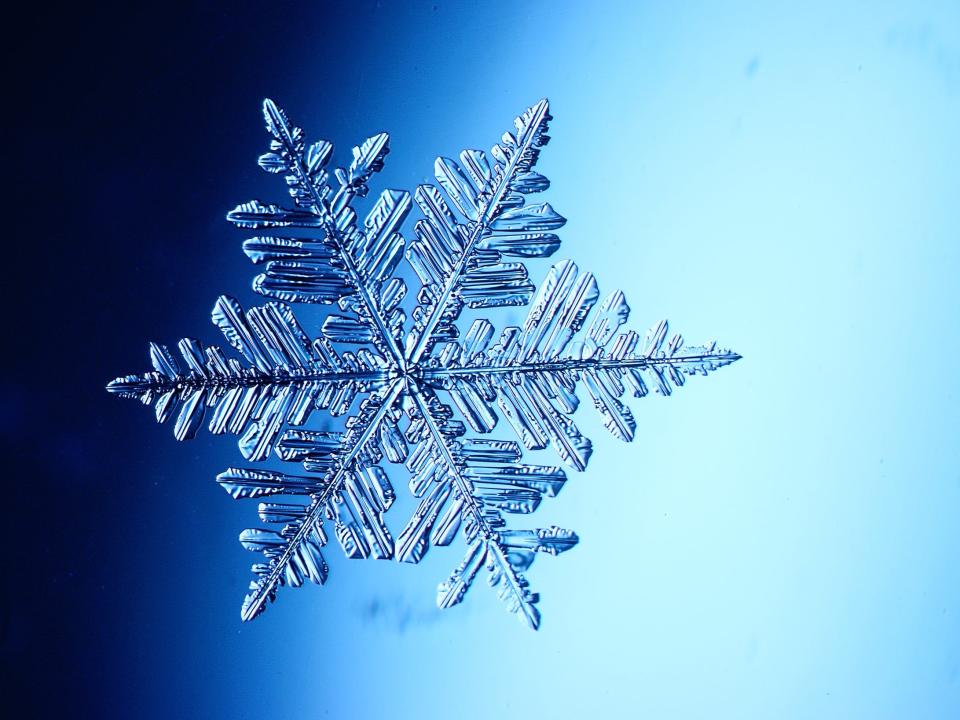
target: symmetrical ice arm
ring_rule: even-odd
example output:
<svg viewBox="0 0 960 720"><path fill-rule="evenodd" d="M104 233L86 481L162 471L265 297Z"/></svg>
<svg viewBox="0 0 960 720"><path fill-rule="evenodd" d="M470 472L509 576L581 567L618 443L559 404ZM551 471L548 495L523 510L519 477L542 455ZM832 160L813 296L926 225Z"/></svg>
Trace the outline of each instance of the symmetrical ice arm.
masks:
<svg viewBox="0 0 960 720"><path fill-rule="evenodd" d="M304 477L246 469L230 469L218 476L218 482L235 498L251 498L282 494L307 496L308 505L260 503L259 514L264 523L282 525L281 530L249 529L240 534L241 543L249 550L263 552L266 562L253 564L254 579L241 609L242 620L251 620L264 611L282 585L300 586L306 580L323 585L327 576L327 567L320 550L328 541L323 528L324 518L334 521L336 535L348 557L366 557L389 558L393 556L393 539L382 518L396 497L387 477L378 464L382 456L380 432L400 393L402 383L396 381L362 401L359 414L348 421L346 432L335 436L288 431L278 447L278 453L284 460L301 460L310 472L323 474Z"/></svg>
<svg viewBox="0 0 960 720"><path fill-rule="evenodd" d="M222 295L215 303L211 318L240 357L229 357L217 346L204 347L198 340L185 338L177 345L186 367L182 368L167 347L153 343L149 351L154 371L117 378L106 386L110 392L154 405L158 422L163 423L177 413L174 431L177 440L193 439L209 413L209 432L239 434L239 447L245 460L263 460L269 455L280 432L287 425L300 426L306 423L314 409L328 409L334 416L346 413L357 395L378 388L386 382L388 373L378 358L366 350L338 353L325 337L310 341L288 305L272 302L244 313L237 300Z"/></svg>
<svg viewBox="0 0 960 720"><path fill-rule="evenodd" d="M650 331L642 344L634 330L617 334L630 312L623 293L617 290L602 302L587 329L583 330L600 295L592 273L580 273L572 261L562 261L553 266L535 298L523 327L505 327L497 344L489 348L494 329L487 320L475 320L462 343L448 342L440 349L435 362L424 370L424 383L446 390L474 431L489 432L498 424L497 406L529 451L553 446L565 463L577 470L585 470L593 444L581 434L570 417L579 406L578 385L581 381L608 429L617 439L631 441L637 425L629 408L620 401L628 389L636 397L644 397L651 388L665 396L684 383L686 375L704 374L740 359L738 354L711 345L685 348L679 334L667 341L667 322L662 322Z"/></svg>
<svg viewBox="0 0 960 720"><path fill-rule="evenodd" d="M410 521L397 538L397 560L418 563L431 544L444 546L452 543L462 525L469 550L465 560L438 589L437 606L447 608L460 603L482 565L490 571L490 584L498 589L499 597L533 629L539 626L538 595L529 590L529 583L522 574L532 563L536 551L557 554L575 545L579 539L573 532L554 527L525 531L507 531L503 513L531 513L537 508L543 495L555 496L567 479L560 468L528 465L520 463L521 453L515 442L491 440L461 440L466 429L437 398L432 390L425 389L414 396L415 405L406 437L417 448L408 460L411 492L422 500Z"/></svg>
<svg viewBox="0 0 960 720"><path fill-rule="evenodd" d="M526 206L524 195L548 189L550 181L532 170L541 149L548 141L549 103L544 99L515 119L516 134L504 133L502 143L492 147L493 164L481 150L464 150L460 155L462 167L448 158L437 158L435 172L438 183L466 221L459 223L436 186L420 185L414 196L425 217L415 225L416 239L406 255L423 283L407 345L408 362L415 366L428 354L436 340L454 338L456 331L453 325L464 305L474 308L525 305L533 290L523 263L502 263L502 256L528 258L549 256L560 246L557 236L550 232L566 223L548 204Z"/></svg>
<svg viewBox="0 0 960 720"><path fill-rule="evenodd" d="M240 228L295 228L301 234L252 238L245 243L245 250L254 262L267 262L266 271L254 280L255 291L291 302L329 303L343 300L353 316L341 318L340 326L351 326L352 334L345 335L353 342L370 342L393 364L403 364L398 342L402 332L403 312L397 307L406 290L401 280L391 277L402 257L403 239L398 231L411 207L409 193L385 189L360 230L351 204L356 196L366 196L370 176L382 168L385 155L389 152L389 135L380 132L353 149L353 160L348 169L336 168L337 191L330 190L326 168L334 146L323 139L305 148L302 130L289 122L285 113L270 100L265 100L263 108L267 129L272 137L270 151L260 157L259 165L270 173L283 174L296 207L292 210L254 200L239 206L226 217ZM307 234L311 230L323 236L314 239Z"/></svg>

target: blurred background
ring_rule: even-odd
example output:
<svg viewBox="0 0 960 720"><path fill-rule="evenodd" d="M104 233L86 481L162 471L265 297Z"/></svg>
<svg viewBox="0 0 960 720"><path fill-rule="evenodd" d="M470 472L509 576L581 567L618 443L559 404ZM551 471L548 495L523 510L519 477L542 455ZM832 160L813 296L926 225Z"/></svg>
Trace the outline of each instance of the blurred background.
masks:
<svg viewBox="0 0 960 720"><path fill-rule="evenodd" d="M960 4L955 2L741 3L361 2L343 3L144 4L134 7L36 4L6 26L7 293L0 417L6 464L5 558L0 605L0 694L11 717L182 718L358 717L943 718L960 717L960 464L957 356L960 351ZM392 132L391 153L374 189L428 182L435 155L491 146L524 108L547 95L555 120L539 167L554 183L545 198L568 219L559 253L597 274L602 291L625 290L639 331L666 317L693 344L715 338L745 359L674 394L635 401L639 436L628 446L609 437L587 403L576 421L596 442L592 464L526 524L574 527L582 543L564 556L540 558L529 573L545 619L539 632L529 632L479 583L457 609L437 611L434 588L461 560L459 549L435 549L419 567L345 560L334 542L328 586L281 591L278 603L251 625L238 619L253 557L237 544L237 533L256 521L256 503L232 502L212 478L239 459L233 436L178 443L143 407L108 396L102 386L116 375L147 370L146 341L218 340L208 312L221 292L253 304L253 271L223 213L247 198L281 201L285 189L254 164L267 143L258 106L269 95L312 137L333 140L342 165L352 145L379 129ZM537 282L550 263L530 264Z"/></svg>

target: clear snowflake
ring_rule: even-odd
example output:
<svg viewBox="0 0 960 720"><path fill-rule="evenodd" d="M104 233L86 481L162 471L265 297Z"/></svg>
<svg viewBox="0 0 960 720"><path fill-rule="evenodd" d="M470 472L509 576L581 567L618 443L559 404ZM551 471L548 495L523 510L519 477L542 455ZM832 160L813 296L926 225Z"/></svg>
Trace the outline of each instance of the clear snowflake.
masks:
<svg viewBox="0 0 960 720"><path fill-rule="evenodd" d="M274 300L244 313L236 299L218 298L211 317L239 358L187 338L178 344L183 366L164 345L150 344L151 372L114 379L107 390L154 406L159 423L173 417L176 439L191 439L207 417L210 433L235 433L246 461L263 461L273 452L282 460L302 464L307 474L288 474L265 469L230 468L216 480L235 498L258 498L263 526L241 532L242 546L263 554L241 612L244 621L258 616L282 585L325 582L329 570L322 554L328 521L347 556L419 561L431 545L449 545L461 529L468 548L464 560L439 587L437 605L446 608L461 602L482 567L508 607L534 629L539 625L538 598L523 575L538 552L556 555L576 545L577 534L554 526L530 530L507 529L504 513L533 513L544 495L555 496L567 480L563 468L522 463L523 451L552 447L565 465L582 472L592 449L571 418L585 392L612 434L627 442L635 436L635 421L623 395L669 394L690 375L705 374L740 357L713 345L688 347L661 322L642 339L635 331L620 331L630 312L622 291L600 301L596 279L566 259L553 265L535 296L523 259L551 256L560 245L554 232L566 221L547 204L527 204L525 196L547 190L550 181L533 169L547 140L548 102L544 99L522 114L489 153L466 149L456 161L440 157L434 166L438 185L420 185L412 197L422 214L405 256L422 283L408 319L402 305L408 288L397 273L406 245L399 231L413 206L408 192L385 189L360 226L353 205L388 154L388 136L381 132L354 148L350 167L326 171L334 147L324 139L306 146L302 133L270 99L262 105L272 144L258 162L265 171L284 175L294 205L290 208L251 200L226 216L240 228L271 231L244 241L244 252L265 270L253 280L254 290ZM419 506L395 540L383 519L396 497L381 462L404 463ZM530 305L523 327L504 327L495 343L492 322L475 319L461 339L457 324L463 310ZM338 312L327 316L317 338L307 335L288 303L336 304ZM314 409L342 417L355 408L339 432L306 429ZM495 428L503 415L519 441L481 438ZM300 500L277 502L279 495Z"/></svg>

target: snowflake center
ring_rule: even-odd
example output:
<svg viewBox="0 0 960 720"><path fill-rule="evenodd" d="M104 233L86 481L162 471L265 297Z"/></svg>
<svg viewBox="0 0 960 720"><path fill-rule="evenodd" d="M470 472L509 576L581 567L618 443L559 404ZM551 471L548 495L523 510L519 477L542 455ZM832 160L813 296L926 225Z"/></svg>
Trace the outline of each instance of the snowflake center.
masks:
<svg viewBox="0 0 960 720"><path fill-rule="evenodd" d="M389 373L389 379L392 381L402 381L404 386L404 392L409 395L415 394L419 392L419 386L423 379L424 374L422 366L418 363L405 364L392 367Z"/></svg>

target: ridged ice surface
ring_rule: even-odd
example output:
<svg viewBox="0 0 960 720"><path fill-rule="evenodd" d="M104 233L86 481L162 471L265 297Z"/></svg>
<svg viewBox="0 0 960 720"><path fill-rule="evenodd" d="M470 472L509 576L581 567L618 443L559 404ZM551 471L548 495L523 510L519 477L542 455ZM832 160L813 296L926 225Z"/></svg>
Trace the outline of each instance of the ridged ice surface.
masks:
<svg viewBox="0 0 960 720"><path fill-rule="evenodd" d="M546 99L525 111L489 153L465 149L457 159L438 158L433 169L437 185L421 185L412 192L384 189L364 218L358 218L352 202L364 196L389 151L389 137L382 132L354 147L348 167L329 170L334 148L326 139L310 143L270 99L262 106L271 145L258 161L265 171L283 176L292 201L286 207L254 200L239 205L226 216L235 226L257 232L242 243L245 254L262 269L252 286L270 301L245 311L228 295L216 300L211 319L224 335L225 348L183 338L174 350L150 344L151 371L114 379L107 390L154 407L158 422L172 421L177 440L191 439L205 422L210 432L235 434L244 461L257 463L271 455L300 467L290 473L246 467L228 468L216 480L235 499L258 499L261 525L241 532L241 546L261 555L241 611L244 621L258 616L284 585L323 584L329 573L322 552L332 533L349 558L390 558L417 564L432 546L446 546L462 534L467 554L438 588L437 604L444 609L460 603L482 570L508 608L534 629L539 625L538 597L524 575L539 552L555 556L578 544L575 532L554 526L526 529L508 527L507 516L532 513L567 483L567 470L585 471L593 448L572 419L582 397L589 401L611 434L625 442L634 439L637 423L624 398L671 393L693 375L706 374L740 357L713 344L688 346L661 321L643 336L625 327L630 310L622 291L601 298L596 278L567 259L555 263L536 287L523 261L555 254L565 219L547 203L529 199L549 188L549 180L534 170L551 120ZM409 491L420 501L412 517L388 524L384 519L397 496L383 468L386 463L402 464L409 474ZM461 336L457 323L464 308L488 310L509 306L527 306L522 326L496 328L493 320L476 319ZM333 305L315 338L308 335L290 306L299 303ZM341 416L357 407L341 433L309 429L315 410ZM396 270L408 262L421 282L408 319L402 305L408 289ZM526 464L523 450L553 449L559 465ZM485 439L503 420L516 440ZM410 241L400 231L414 207L417 215Z"/></svg>

